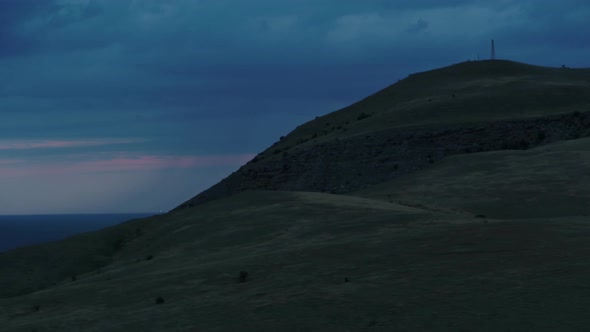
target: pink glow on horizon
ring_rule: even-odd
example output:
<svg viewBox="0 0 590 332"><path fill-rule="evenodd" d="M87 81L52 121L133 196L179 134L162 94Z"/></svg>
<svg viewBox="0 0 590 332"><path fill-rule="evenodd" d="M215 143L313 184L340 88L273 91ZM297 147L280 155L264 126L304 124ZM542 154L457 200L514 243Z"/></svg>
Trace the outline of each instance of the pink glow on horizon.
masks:
<svg viewBox="0 0 590 332"><path fill-rule="evenodd" d="M21 159L0 159L0 165L4 165L17 164L22 163L25 161Z"/></svg>
<svg viewBox="0 0 590 332"><path fill-rule="evenodd" d="M61 148L84 147L117 144L125 144L143 142L147 140L139 139L125 138L127 139L106 139L84 140L0 140L0 150L22 150L29 149L52 148Z"/></svg>
<svg viewBox="0 0 590 332"><path fill-rule="evenodd" d="M202 156L165 156L151 155L129 156L118 156L97 160L87 160L68 162L47 162L40 164L32 164L24 160L6 160L4 163L0 158L0 176L5 175L42 174L106 172L115 171L135 171L160 170L178 168L192 168L222 166L238 166L244 164L253 158L256 154L240 154L236 155Z"/></svg>
<svg viewBox="0 0 590 332"><path fill-rule="evenodd" d="M97 171L130 170L148 170L174 168L185 168L200 167L240 165L252 159L256 155L250 154L244 154L242 155L208 156L155 156L147 155L136 157L126 157L102 160L80 162L71 166L71 169L75 171L88 171L92 172Z"/></svg>

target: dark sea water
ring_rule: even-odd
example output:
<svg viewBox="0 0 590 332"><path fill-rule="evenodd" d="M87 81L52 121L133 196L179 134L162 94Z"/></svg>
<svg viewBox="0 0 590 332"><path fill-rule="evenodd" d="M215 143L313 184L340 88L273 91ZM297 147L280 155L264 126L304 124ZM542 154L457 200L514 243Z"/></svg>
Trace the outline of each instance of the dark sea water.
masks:
<svg viewBox="0 0 590 332"><path fill-rule="evenodd" d="M57 215L0 215L0 252L23 246L32 245L62 239L69 236L90 231L92 231L118 224L131 219L144 217L156 214L154 213L134 214L79 214Z"/></svg>

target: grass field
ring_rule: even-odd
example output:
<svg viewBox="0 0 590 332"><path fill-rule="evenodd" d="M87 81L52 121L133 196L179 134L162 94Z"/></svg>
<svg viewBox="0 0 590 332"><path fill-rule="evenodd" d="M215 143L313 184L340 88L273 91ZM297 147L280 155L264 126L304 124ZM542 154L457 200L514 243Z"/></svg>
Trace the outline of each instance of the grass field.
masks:
<svg viewBox="0 0 590 332"><path fill-rule="evenodd" d="M480 214L495 218L531 218L581 216L590 216L590 139L586 138L559 142L529 150L511 150L452 156L445 159L429 168L386 183L379 184L352 194L384 200L414 202L434 207L464 211L474 215Z"/></svg>

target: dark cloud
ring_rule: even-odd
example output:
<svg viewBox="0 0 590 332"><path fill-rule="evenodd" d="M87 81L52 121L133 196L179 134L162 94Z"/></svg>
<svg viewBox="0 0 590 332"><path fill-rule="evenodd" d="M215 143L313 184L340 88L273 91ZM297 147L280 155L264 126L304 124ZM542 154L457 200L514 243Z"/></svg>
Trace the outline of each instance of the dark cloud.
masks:
<svg viewBox="0 0 590 332"><path fill-rule="evenodd" d="M52 7L52 3L47 1L25 0L20 1L14 0L5 0L0 2L0 57L9 56L16 56L29 53L34 49L35 43L35 38L25 34L21 31L22 27L45 11Z"/></svg>
<svg viewBox="0 0 590 332"><path fill-rule="evenodd" d="M47 20L47 27L60 29L80 22L98 16L102 11L96 2L90 1L86 3L68 2L56 3L51 11Z"/></svg>
<svg viewBox="0 0 590 332"><path fill-rule="evenodd" d="M428 28L428 22L420 18L414 23L409 25L406 31L410 33L418 33L424 31Z"/></svg>

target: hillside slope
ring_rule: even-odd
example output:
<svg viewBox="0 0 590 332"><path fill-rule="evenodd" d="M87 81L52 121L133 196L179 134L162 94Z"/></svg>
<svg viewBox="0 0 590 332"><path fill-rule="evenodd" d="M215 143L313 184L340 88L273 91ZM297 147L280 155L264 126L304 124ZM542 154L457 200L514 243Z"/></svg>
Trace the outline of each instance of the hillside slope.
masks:
<svg viewBox="0 0 590 332"><path fill-rule="evenodd" d="M554 143L524 151L514 150L478 153L448 157L430 167L403 177L372 186L349 194L412 205L417 204L433 207L442 207L475 215L479 214L494 218L541 218L579 216L590 216L590 137Z"/></svg>
<svg viewBox="0 0 590 332"><path fill-rule="evenodd" d="M14 297L0 298L0 331L20 332L41 331L278 331L416 331L581 330L588 326L590 320L584 311L590 304L590 298L583 293L590 275L590 264L584 258L590 254L590 228L585 218L483 219L445 209L420 208L364 198L323 193L283 192L243 192L242 193L170 214L125 223L112 229L140 229L141 233L123 242L106 266L78 275L73 281L67 273L51 287ZM62 265L84 261L69 239L54 243L45 253L45 257L59 256ZM4 278L16 260L24 260L32 268L41 258L27 257L10 251L0 255ZM104 233L86 234L86 247L93 243L99 248L117 238L100 238ZM45 266L38 276L53 275L60 266ZM238 282L239 271L248 272L245 282ZM85 258L92 259L92 253L88 250Z"/></svg>
<svg viewBox="0 0 590 332"><path fill-rule="evenodd" d="M75 281L65 274L54 286L19 296L0 298L0 331L20 332L41 331L324 331L420 331L577 330L586 328L590 322L584 311L590 301L583 291L590 276L590 264L584 258L590 254L590 229L584 219L574 218L504 220L482 219L459 213L412 207L370 199L324 193L268 192L246 192L167 215L133 221L113 228L141 229L140 234L122 243L109 264L95 270L78 274ZM59 254L62 265L79 255L68 240L56 242L45 254L47 258ZM0 255L4 273L15 259L23 259L31 265L39 263L34 258L8 252ZM98 232L87 234L86 243L111 243ZM249 272L245 282L238 281L239 271ZM40 274L52 275L52 267L48 266Z"/></svg>
<svg viewBox="0 0 590 332"><path fill-rule="evenodd" d="M468 62L412 75L359 102L301 125L228 177L178 207L185 208L248 189L309 191L343 193L361 189L366 186L386 181L423 168L447 155L510 149L523 149L560 140L582 137L590 134L590 69L547 68L506 61L490 61Z"/></svg>

